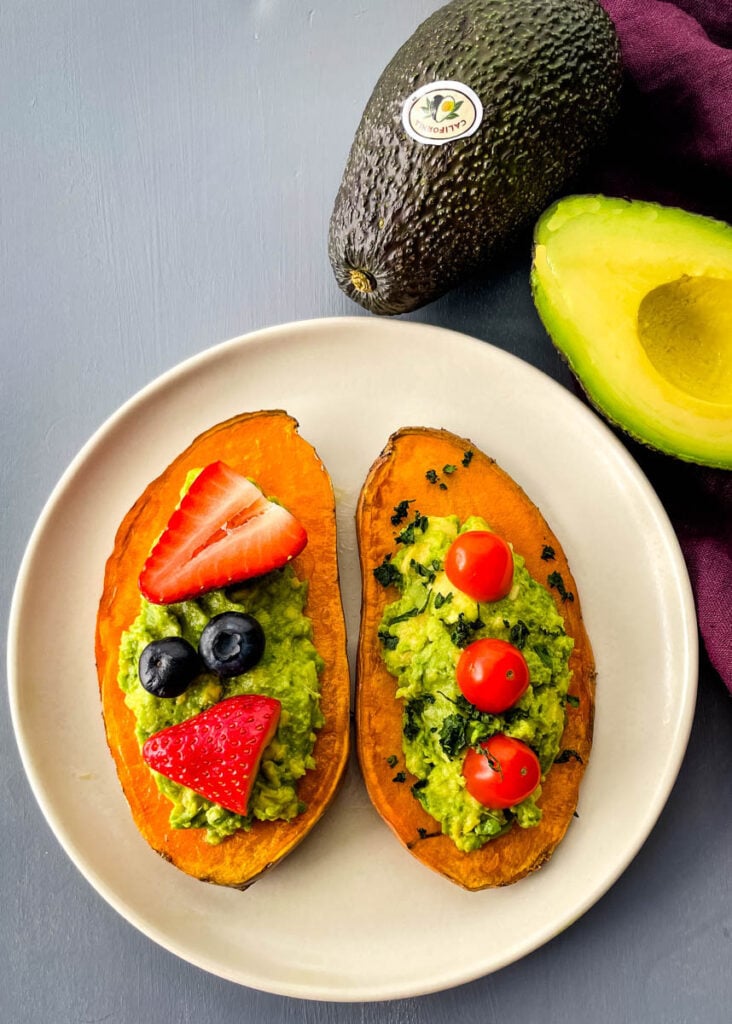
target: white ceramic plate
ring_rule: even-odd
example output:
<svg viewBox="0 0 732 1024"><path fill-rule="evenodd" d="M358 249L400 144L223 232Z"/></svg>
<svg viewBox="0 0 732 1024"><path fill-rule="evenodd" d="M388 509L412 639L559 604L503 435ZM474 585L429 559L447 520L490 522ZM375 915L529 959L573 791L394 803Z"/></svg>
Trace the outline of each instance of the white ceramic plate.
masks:
<svg viewBox="0 0 732 1024"><path fill-rule="evenodd" d="M532 951L577 919L605 892L633 858L655 823L677 775L689 735L696 690L696 628L688 580L677 541L659 501L637 466L600 419L554 381L503 351L453 332L408 322L347 318L310 321L269 329L217 346L166 374L127 403L87 444L58 484L33 534L16 586L9 634L9 676L13 720L26 771L48 821L72 860L108 902L151 939L205 970L255 988L296 997L349 1001L396 998L439 990L487 974ZM104 569L117 525L147 483L199 432L239 411L280 407L293 414L330 469L339 502L340 558L352 664L358 625L359 584L353 516L359 485L393 429L409 425L442 426L469 438L503 465L536 501L561 540L575 575L598 668L595 742L576 817L553 859L537 873L507 889L469 894L426 869L404 851L371 807L354 763L334 805L307 840L285 861L245 893L208 886L187 877L154 855L134 828L104 741L93 655L95 615ZM47 636L55 636L54 665L48 669Z"/></svg>

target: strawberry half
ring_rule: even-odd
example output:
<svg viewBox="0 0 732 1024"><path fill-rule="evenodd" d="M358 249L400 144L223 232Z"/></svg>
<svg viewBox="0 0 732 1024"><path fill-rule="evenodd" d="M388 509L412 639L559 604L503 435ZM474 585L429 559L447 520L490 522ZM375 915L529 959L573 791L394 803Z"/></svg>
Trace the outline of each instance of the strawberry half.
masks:
<svg viewBox="0 0 732 1024"><path fill-rule="evenodd" d="M214 803L244 817L247 813L249 800L264 750L273 738L279 721L281 706L279 700L261 695L242 695L224 699L210 708L178 724L165 728L149 737L143 746L142 756L151 768L173 781L182 784Z"/></svg>
<svg viewBox="0 0 732 1024"><path fill-rule="evenodd" d="M304 526L286 509L268 499L252 482L219 460L207 466L196 478L176 509L146 562L139 579L140 590L149 601L158 604L173 603L212 589L264 574L282 566L300 552L308 541Z"/></svg>

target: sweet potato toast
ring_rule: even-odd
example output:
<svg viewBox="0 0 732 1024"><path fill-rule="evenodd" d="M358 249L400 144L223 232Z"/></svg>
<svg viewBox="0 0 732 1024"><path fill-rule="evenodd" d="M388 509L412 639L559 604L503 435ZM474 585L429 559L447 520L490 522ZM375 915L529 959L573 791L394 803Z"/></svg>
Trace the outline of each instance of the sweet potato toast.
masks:
<svg viewBox="0 0 732 1024"><path fill-rule="evenodd" d="M576 807L580 783L590 753L593 726L595 673L593 655L583 622L576 586L560 543L528 496L493 460L478 450L474 444L445 430L407 427L394 433L370 471L361 491L356 514L362 581L362 607L357 666L357 753L371 802L403 844L419 861L470 891L510 884L538 868L548 859L565 834ZM480 515L524 558L528 571L545 587L548 573L558 572L565 588L564 599L557 588L550 591L574 644L569 664L572 674L561 748L573 754L554 763L543 784L539 804L543 817L536 827L519 828L516 824L475 851L461 852L412 794L409 774L403 785L394 785L394 751L402 751L402 701L395 698L395 679L386 668L377 634L384 610L395 597L374 576L374 571L394 549L394 509L407 497L425 516ZM471 453L468 471L452 472L443 488L437 484L431 467L459 467L467 451ZM554 551L550 568L545 560L548 547Z"/></svg>
<svg viewBox="0 0 732 1024"><path fill-rule="evenodd" d="M296 421L281 410L242 414L217 425L198 436L142 494L121 522L106 568L97 621L95 650L106 736L135 824L152 848L183 871L202 880L243 889L291 851L309 832L332 800L346 765L349 742L349 678L337 564L334 498L329 475L314 449L298 434ZM307 530L308 544L292 563L297 575L309 584L306 612L312 622L314 643L325 664L320 677L321 707L326 722L318 733L313 753L317 766L299 779L298 796L307 809L290 821L255 821L250 831L239 831L216 846L206 843L202 829L173 829L169 823L170 804L157 788L151 771L143 760L135 732L135 721L118 684L118 652L121 636L135 618L141 605L137 576L178 501L187 472L221 459L238 472L256 481L266 494L275 496L295 514Z"/></svg>

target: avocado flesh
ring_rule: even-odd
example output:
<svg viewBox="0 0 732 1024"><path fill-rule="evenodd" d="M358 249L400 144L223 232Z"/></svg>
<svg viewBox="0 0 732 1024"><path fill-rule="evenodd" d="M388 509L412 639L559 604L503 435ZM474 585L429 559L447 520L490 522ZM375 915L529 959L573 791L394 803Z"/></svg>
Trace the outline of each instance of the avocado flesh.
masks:
<svg viewBox="0 0 732 1024"><path fill-rule="evenodd" d="M658 204L597 196L570 196L553 205L539 218L535 230L531 282L535 304L547 331L593 403L610 420L643 443L684 460L732 469L732 228L725 223Z"/></svg>
<svg viewBox="0 0 732 1024"><path fill-rule="evenodd" d="M529 228L551 199L579 169L591 151L601 144L618 107L621 73L617 38L611 21L595 0L453 0L424 21L388 64L368 101L353 142L330 220L328 251L336 280L345 293L372 313L392 315L409 312L435 299L469 277L502 251L522 228ZM475 134L434 146L409 137L402 123L403 105L422 86L444 81L462 83L477 94L484 111Z"/></svg>

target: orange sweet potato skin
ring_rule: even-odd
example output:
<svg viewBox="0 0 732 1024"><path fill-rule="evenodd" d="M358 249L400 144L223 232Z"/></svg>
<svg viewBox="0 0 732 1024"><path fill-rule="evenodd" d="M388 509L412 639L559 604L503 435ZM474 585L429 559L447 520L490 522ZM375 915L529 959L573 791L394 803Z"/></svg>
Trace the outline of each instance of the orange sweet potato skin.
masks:
<svg viewBox="0 0 732 1024"><path fill-rule="evenodd" d="M107 741L116 764L118 775L137 827L152 848L183 871L202 880L243 889L292 850L304 838L330 804L344 772L348 756L350 692L344 620L339 590L334 499L329 475L314 449L298 434L296 421L281 410L242 414L217 425L196 438L143 493L121 522L107 565L97 619L95 652ZM170 803L161 795L142 757L134 733L134 718L117 683L120 635L138 615L140 600L137 579L149 551L176 505L188 471L219 459L256 481L265 493L279 498L307 528L308 544L292 565L300 577L310 582L306 612L312 620L315 645L326 663L321 678L321 705L325 720L313 750L318 765L300 780L298 794L308 809L291 822L256 822L250 832L241 831L214 847L206 843L202 830L175 830L169 824Z"/></svg>
<svg viewBox="0 0 732 1024"><path fill-rule="evenodd" d="M362 487L356 514L362 581L362 608L357 664L356 731L358 757L371 801L402 843L419 861L470 891L511 884L544 864L565 834L577 804L580 782L591 751L596 671L591 647L583 622L576 586L560 544L537 508L518 485L493 461L468 440L441 429L405 428L392 435ZM389 522L395 506L404 499L414 499L413 508L426 515L482 515L525 559L529 572L542 583L550 571L560 572L567 589L575 595L574 601L563 601L555 589L551 591L575 644L570 663L573 677L569 692L580 699L577 708L569 706L561 747L575 751L581 758L554 765L545 782L539 804L543 811L542 823L531 829L514 828L470 854L459 851L409 791L414 779L408 776L406 784L396 784L386 758L402 749L402 702L395 699L395 682L383 663L377 631L385 605L394 599L396 592L377 583L372 572L394 548L395 527ZM449 476L446 491L426 480L426 470L452 464L460 467L465 451L474 452L470 465ZM555 559L548 563L540 557L546 544L555 550Z"/></svg>

